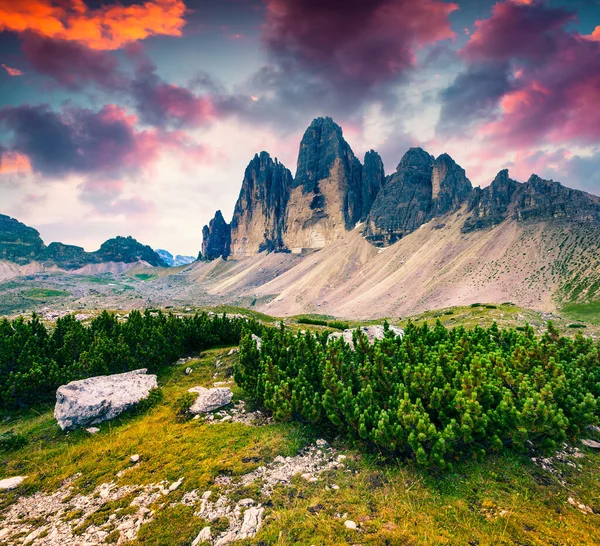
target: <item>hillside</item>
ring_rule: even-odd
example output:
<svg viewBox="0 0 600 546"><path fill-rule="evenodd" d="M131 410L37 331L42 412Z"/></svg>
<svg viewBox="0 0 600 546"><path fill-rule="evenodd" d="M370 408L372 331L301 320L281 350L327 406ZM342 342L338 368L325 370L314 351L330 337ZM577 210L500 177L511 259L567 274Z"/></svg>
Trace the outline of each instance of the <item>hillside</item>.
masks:
<svg viewBox="0 0 600 546"><path fill-rule="evenodd" d="M231 375L240 358L235 346L209 349L158 369L158 384L163 394L151 405L99 425L93 434L82 428L65 434L58 426L49 406L3 411L0 432L1 477L23 475L28 477L17 489L0 493L3 521L0 539L37 546L67 543L75 545L129 542L133 546L188 545L209 525L213 543L229 529L239 529L243 512L254 506L262 508L262 523L255 537L233 544L366 544L407 544L425 546L479 544L591 545L599 542L597 476L600 465L600 452L575 440L553 453L530 449L522 453L509 449L477 459L456 460L452 471L430 472L403 458L392 458L300 421L278 422L251 405ZM188 417L181 411L190 387L230 386L234 394L233 403L199 420ZM511 317L504 325L521 325L520 310L476 308L481 320L499 313ZM467 320L464 310L454 314L456 325L472 326ZM600 440L597 429L584 431L586 440ZM264 316L264 325L277 325L273 318ZM290 324L295 329L312 327Z"/></svg>

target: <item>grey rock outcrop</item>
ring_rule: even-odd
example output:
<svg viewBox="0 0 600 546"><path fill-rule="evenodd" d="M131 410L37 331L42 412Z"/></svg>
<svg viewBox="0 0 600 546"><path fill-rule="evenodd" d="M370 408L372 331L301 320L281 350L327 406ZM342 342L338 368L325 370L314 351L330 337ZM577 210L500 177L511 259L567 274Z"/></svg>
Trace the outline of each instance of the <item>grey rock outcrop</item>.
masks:
<svg viewBox="0 0 600 546"><path fill-rule="evenodd" d="M362 204L361 208L362 212L360 220L365 221L378 194L385 182L384 164L379 154L372 149L365 154L362 172L361 188L362 194Z"/></svg>
<svg viewBox="0 0 600 546"><path fill-rule="evenodd" d="M0 491L8 491L16 489L28 476L14 476L16 477L7 478L0 480Z"/></svg>
<svg viewBox="0 0 600 546"><path fill-rule="evenodd" d="M36 258L45 246L38 231L8 216L0 214L0 259L4 259L15 262L19 264L25 264L30 262Z"/></svg>
<svg viewBox="0 0 600 546"><path fill-rule="evenodd" d="M300 146L296 173L290 193L287 209L283 241L286 247L292 251L320 248L339 237L344 232L353 228L363 215L361 177L362 179L362 166L343 137L342 130L331 118L318 118L313 121L304 134Z"/></svg>
<svg viewBox="0 0 600 546"><path fill-rule="evenodd" d="M287 203L292 180L291 172L282 164L272 159L268 153L263 151L255 156L246 169L239 197L235 207L231 227L231 256L236 257L250 256L262 251L275 251L284 249L283 236L283 230Z"/></svg>
<svg viewBox="0 0 600 546"><path fill-rule="evenodd" d="M54 414L62 430L72 430L79 427L94 425L112 419L147 397L150 391L158 386L156 375L148 375L146 368L135 371L105 376L100 376L72 382L58 388L56 395L57 399Z"/></svg>
<svg viewBox="0 0 600 546"><path fill-rule="evenodd" d="M368 326L362 326L358 329L367 337L368 342L372 344L376 340L380 340L384 338L385 334L385 329L383 325L372 325ZM347 329L342 332L334 332L328 336L328 340L334 340L339 338L343 338L345 342L353 346L353 333L356 329ZM393 325L389 325L389 330L396 336L402 337L404 334L404 330Z"/></svg>
<svg viewBox="0 0 600 546"><path fill-rule="evenodd" d="M510 205L514 194L517 190L520 184L509 177L508 169L504 169L498 173L493 182L487 188L475 188L469 200L468 208L471 215L467 219L463 227L463 232L467 232L494 226L501 223L508 217Z"/></svg>
<svg viewBox="0 0 600 546"><path fill-rule="evenodd" d="M392 244L406 235L414 231L434 217L456 210L466 201L472 190L470 181L466 177L465 172L448 154L443 154L436 159L421 148L411 148L400 161L395 173L389 176L374 202L371 208L364 231L365 235L370 242L382 246L386 246Z"/></svg>
<svg viewBox="0 0 600 546"><path fill-rule="evenodd" d="M230 389L225 387L218 387L209 389L199 386L188 389L188 392L197 394L197 397L195 401L189 409L189 412L193 414L208 413L214 411L231 403L233 395Z"/></svg>
<svg viewBox="0 0 600 546"><path fill-rule="evenodd" d="M214 217L209 223L209 225L205 225L202 231L203 237L202 246L202 250L198 259L213 260L221 257L225 259L230 255L231 231L231 226L226 223L220 210L215 213Z"/></svg>
<svg viewBox="0 0 600 546"><path fill-rule="evenodd" d="M539 221L550 220L555 221L566 220L580 222L600 221L600 198L582 191L566 187L559 183L551 180L545 180L533 174L527 182L519 183L509 177L508 170L501 170L490 185L484 188L475 188L469 200L469 215L462 228L463 232L489 228L499 224L509 218L519 221Z"/></svg>

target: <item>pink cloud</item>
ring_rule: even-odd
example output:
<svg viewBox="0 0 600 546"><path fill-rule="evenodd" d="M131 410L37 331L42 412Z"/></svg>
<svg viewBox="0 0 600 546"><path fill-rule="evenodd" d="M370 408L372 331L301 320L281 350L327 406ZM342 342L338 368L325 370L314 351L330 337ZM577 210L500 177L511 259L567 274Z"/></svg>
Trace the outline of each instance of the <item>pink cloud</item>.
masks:
<svg viewBox="0 0 600 546"><path fill-rule="evenodd" d="M468 62L509 62L514 76L513 83L498 99L499 115L479 127L478 133L495 143L510 148L521 148L543 143L561 144L566 141L581 144L596 144L600 137L600 42L567 31L565 25L573 19L571 13L549 8L540 2L520 3L511 1L495 4L491 18L476 23L477 29L461 53Z"/></svg>
<svg viewBox="0 0 600 546"><path fill-rule="evenodd" d="M24 74L21 70L7 66L6 64L1 64L0 66L2 66L8 74L8 75L12 77L23 76Z"/></svg>

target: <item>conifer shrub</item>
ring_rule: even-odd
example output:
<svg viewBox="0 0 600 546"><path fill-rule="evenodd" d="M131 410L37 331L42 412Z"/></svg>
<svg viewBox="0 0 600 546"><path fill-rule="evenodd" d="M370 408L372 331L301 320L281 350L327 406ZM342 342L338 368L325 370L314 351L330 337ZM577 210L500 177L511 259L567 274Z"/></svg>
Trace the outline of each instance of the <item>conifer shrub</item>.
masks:
<svg viewBox="0 0 600 546"><path fill-rule="evenodd" d="M238 344L245 328L261 336L262 327L256 320L222 315L197 314L190 317L178 317L157 312L144 312L132 311L126 321L119 321L115 315L105 311L85 326L70 315L57 320L52 330L47 329L36 315L28 320L21 317L11 321L5 318L0 320L0 408L18 408L53 402L57 388L73 380L146 368L153 374L185 355L194 354L214 347ZM161 393L155 393L149 400L154 401Z"/></svg>
<svg viewBox="0 0 600 546"><path fill-rule="evenodd" d="M426 467L447 468L458 458L482 456L486 453L507 449L524 450L530 443L542 449L553 449L568 439L573 439L588 425L598 422L600 387L600 359L599 344L578 334L574 339L560 337L551 323L543 337L536 337L532 328L500 330L496 324L487 329L446 328L438 321L435 326L409 324L402 339L387 329L384 339L369 344L364 334L357 330L353 334L354 348L341 338L329 342L326 333L296 334L283 326L264 331L260 351L249 335L243 335L235 371L236 381L254 401L272 413L276 420L298 419L319 426L332 427L368 446L395 456L404 456Z"/></svg>

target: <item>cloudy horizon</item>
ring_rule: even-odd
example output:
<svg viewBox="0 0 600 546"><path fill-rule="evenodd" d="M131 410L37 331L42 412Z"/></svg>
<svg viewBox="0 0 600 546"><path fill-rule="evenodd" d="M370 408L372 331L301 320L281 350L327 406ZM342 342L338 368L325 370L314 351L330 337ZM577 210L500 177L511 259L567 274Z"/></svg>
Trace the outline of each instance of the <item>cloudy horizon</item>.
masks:
<svg viewBox="0 0 600 546"><path fill-rule="evenodd" d="M371 0L152 0L138 1L60 0L0 0L0 188L2 199L0 211L38 229L46 244L56 240L95 251L105 239L130 234L141 242L179 254L196 255L201 245L201 230L218 208L230 220L246 166L255 153L265 150L295 173L298 147L304 130L316 116L331 116L343 129L345 137L360 160L370 148L380 152L389 175L410 146L420 146L435 156L448 152L466 171L474 186L489 184L499 170L509 168L512 177L523 182L533 173L600 195L600 0Z"/></svg>

